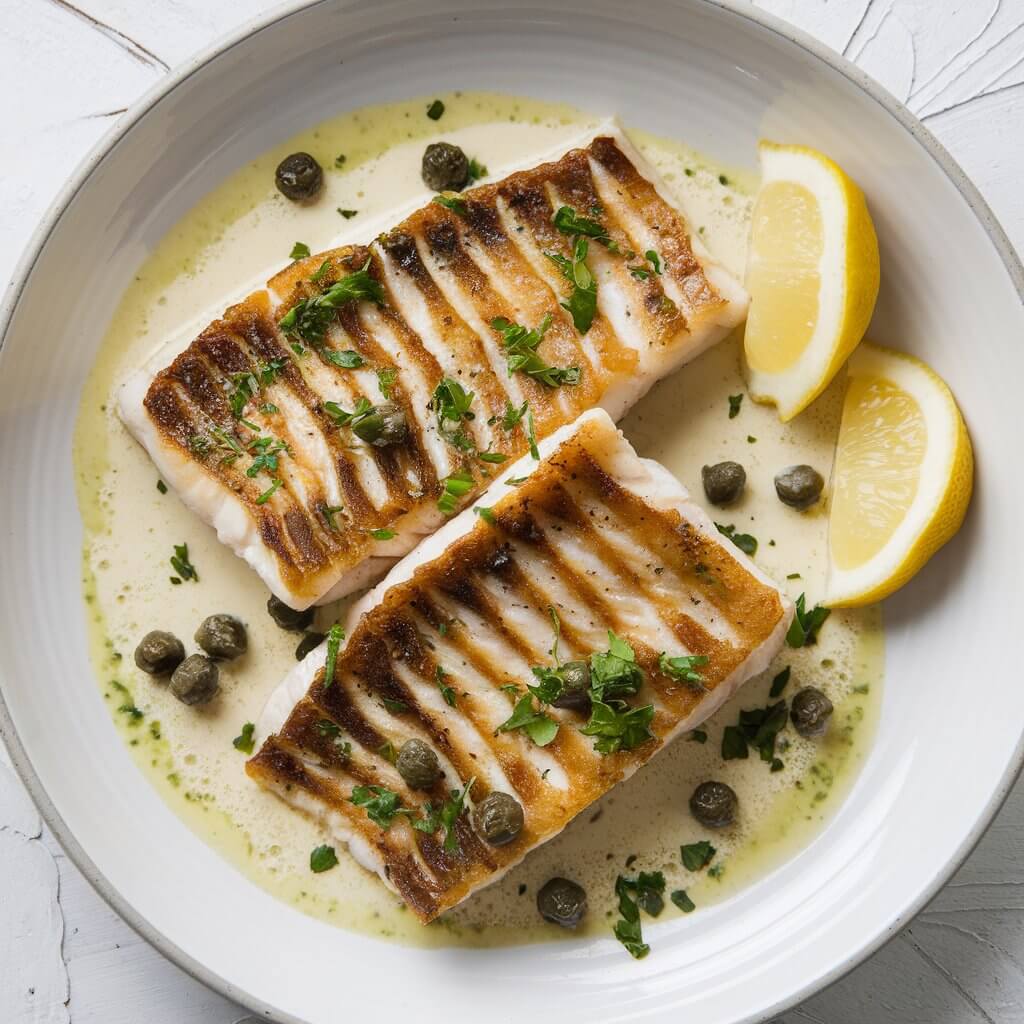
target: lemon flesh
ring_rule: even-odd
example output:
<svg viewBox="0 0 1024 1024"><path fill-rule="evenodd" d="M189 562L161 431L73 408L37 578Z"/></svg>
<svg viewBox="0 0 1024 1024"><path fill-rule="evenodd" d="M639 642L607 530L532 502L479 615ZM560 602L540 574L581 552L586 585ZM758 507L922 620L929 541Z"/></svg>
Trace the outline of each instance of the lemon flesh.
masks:
<svg viewBox="0 0 1024 1024"><path fill-rule="evenodd" d="M969 504L973 480L973 454L964 421L947 386L928 366L912 357L865 342L850 360L850 372L835 459L829 529L830 574L825 603L834 606L867 604L883 598L907 582L960 527Z"/></svg>
<svg viewBox="0 0 1024 1024"><path fill-rule="evenodd" d="M877 239L863 194L853 181L831 160L811 148L760 143L762 182L752 216L745 285L752 299L744 339L750 391L755 400L774 403L782 420L789 420L805 408L824 390L865 334L873 311L879 287L879 260Z"/></svg>

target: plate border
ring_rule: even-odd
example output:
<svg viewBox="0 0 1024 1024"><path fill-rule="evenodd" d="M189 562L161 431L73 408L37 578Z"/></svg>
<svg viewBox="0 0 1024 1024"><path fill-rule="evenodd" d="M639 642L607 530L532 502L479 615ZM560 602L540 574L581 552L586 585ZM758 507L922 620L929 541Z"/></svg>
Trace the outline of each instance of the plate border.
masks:
<svg viewBox="0 0 1024 1024"><path fill-rule="evenodd" d="M956 188L990 239L1020 300L1024 306L1024 266L992 209L958 163L918 117L857 65L801 29L772 14L753 7L749 0L673 0L676 6L714 8L750 22L795 45L846 78L889 114L918 142ZM157 103L210 62L253 36L307 9L332 3L343 5L359 0L290 0L251 19L172 70L140 96L120 119L93 145L55 197L32 234L0 303L0 350L2 354L13 313L40 254L70 204L108 153ZM96 892L140 937L187 974L215 992L264 1017L285 1024L309 1024L289 1012L266 1003L205 967L150 924L110 883L75 838L47 794L14 727L0 681L0 738L5 744L13 766L53 836ZM955 853L909 905L893 916L872 940L850 955L847 961L803 986L770 1007L745 1016L734 1024L761 1024L835 984L893 939L940 891L976 847L1024 769L1024 729L1000 782Z"/></svg>

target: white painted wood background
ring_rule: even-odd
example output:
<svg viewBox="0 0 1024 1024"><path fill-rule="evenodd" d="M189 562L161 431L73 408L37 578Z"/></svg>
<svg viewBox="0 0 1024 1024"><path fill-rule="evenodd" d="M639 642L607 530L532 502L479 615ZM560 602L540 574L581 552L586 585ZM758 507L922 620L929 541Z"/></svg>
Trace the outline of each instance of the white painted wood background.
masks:
<svg viewBox="0 0 1024 1024"><path fill-rule="evenodd" d="M0 92L3 102L4 167L0 179L0 278L7 278L40 215L84 153L140 94L175 65L273 4L267 0L19 0L0 0ZM233 1024L250 1019L245 1012L186 976L135 935L95 894L47 832L0 751L0 1024ZM1024 245L1024 0L758 0L758 5L795 23L857 62L926 121L978 185L1020 252ZM840 983L784 1016L779 1024L1024 1024L1024 781L963 869L906 931Z"/></svg>

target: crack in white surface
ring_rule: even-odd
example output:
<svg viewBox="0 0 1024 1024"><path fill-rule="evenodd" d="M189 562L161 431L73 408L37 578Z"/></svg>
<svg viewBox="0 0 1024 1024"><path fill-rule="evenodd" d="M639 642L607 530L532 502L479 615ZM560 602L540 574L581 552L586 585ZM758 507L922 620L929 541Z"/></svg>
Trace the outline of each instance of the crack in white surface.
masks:
<svg viewBox="0 0 1024 1024"><path fill-rule="evenodd" d="M1024 81L1006 85L990 91L969 97L936 111L922 115L920 119L924 122L959 109L980 100L1024 87Z"/></svg>
<svg viewBox="0 0 1024 1024"><path fill-rule="evenodd" d="M998 1024L988 1012L960 982L939 962L912 937L912 930L908 929L900 938L907 945L931 968L975 1011L989 1024Z"/></svg>
<svg viewBox="0 0 1024 1024"><path fill-rule="evenodd" d="M166 72L170 70L170 65L150 50L126 34L66 0L49 0L49 2L79 19L96 31L102 34L140 63Z"/></svg>

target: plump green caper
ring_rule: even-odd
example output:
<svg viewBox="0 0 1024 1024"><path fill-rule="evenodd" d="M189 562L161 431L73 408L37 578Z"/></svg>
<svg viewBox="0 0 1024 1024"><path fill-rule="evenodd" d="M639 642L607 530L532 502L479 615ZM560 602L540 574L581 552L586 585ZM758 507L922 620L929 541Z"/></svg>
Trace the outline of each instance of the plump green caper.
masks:
<svg viewBox="0 0 1024 1024"><path fill-rule="evenodd" d="M292 608L272 594L266 603L268 612L278 626L289 631L303 631L312 623L315 611L311 608L301 611Z"/></svg>
<svg viewBox="0 0 1024 1024"><path fill-rule="evenodd" d="M812 466L802 464L788 467L782 470L776 475L774 480L777 497L786 505L799 509L806 509L818 500L824 487L824 479Z"/></svg>
<svg viewBox="0 0 1024 1024"><path fill-rule="evenodd" d="M225 660L237 658L246 652L248 644L245 625L237 618L228 614L216 614L208 617L202 622L195 634L194 640L210 657Z"/></svg>
<svg viewBox="0 0 1024 1024"><path fill-rule="evenodd" d="M362 440L377 447L385 447L401 443L407 438L408 428L404 409L392 403L384 403L376 407L375 411L355 423L351 430Z"/></svg>
<svg viewBox="0 0 1024 1024"><path fill-rule="evenodd" d="M792 700L790 716L795 729L802 736L810 738L820 736L825 732L834 709L831 701L822 691L814 687L804 687L795 694Z"/></svg>
<svg viewBox="0 0 1024 1024"><path fill-rule="evenodd" d="M563 687L561 695L553 701L553 705L559 708L580 711L589 711L591 704L589 692L591 677L589 664L584 661L574 661L562 665L558 673L562 680Z"/></svg>
<svg viewBox="0 0 1024 1024"><path fill-rule="evenodd" d="M441 771L437 755L428 744L418 739L413 738L406 741L399 750L395 765L403 780L413 789L428 790L434 786L440 777Z"/></svg>
<svg viewBox="0 0 1024 1024"><path fill-rule="evenodd" d="M544 884L538 892L537 897L538 911L545 920L566 928L576 928L586 914L587 908L587 898L585 890L577 883L563 877L554 877Z"/></svg>
<svg viewBox="0 0 1024 1024"><path fill-rule="evenodd" d="M704 490L708 500L714 505L725 506L735 502L741 497L745 486L746 476L744 468L734 461L725 461L711 466L704 466L701 471Z"/></svg>
<svg viewBox="0 0 1024 1024"><path fill-rule="evenodd" d="M165 631L155 630L146 634L135 649L134 656L135 663L139 669L151 675L163 675L173 672L185 657L185 650L181 641L174 635Z"/></svg>
<svg viewBox="0 0 1024 1024"><path fill-rule="evenodd" d="M216 662L203 655L193 654L184 660L175 670L171 678L169 689L176 698L186 705L205 704L214 698L219 691L219 670Z"/></svg>
<svg viewBox="0 0 1024 1024"><path fill-rule="evenodd" d="M301 661L324 641L326 635L316 632L307 632L302 638L296 648L295 653L296 660Z"/></svg>
<svg viewBox="0 0 1024 1024"><path fill-rule="evenodd" d="M724 828L734 823L738 808L738 798L732 788L722 782L708 781L699 785L694 791L689 802L691 813L698 822L708 828Z"/></svg>
<svg viewBox="0 0 1024 1024"><path fill-rule="evenodd" d="M477 831L490 845L499 846L513 841L521 832L524 822L523 806L512 796L503 792L493 791L475 806L473 812L473 822Z"/></svg>
<svg viewBox="0 0 1024 1024"><path fill-rule="evenodd" d="M320 192L323 182L323 174L321 166L309 153L297 152L286 157L276 168L275 181L278 190L290 200L303 201L312 199Z"/></svg>
<svg viewBox="0 0 1024 1024"><path fill-rule="evenodd" d="M424 183L430 188L438 192L449 191L461 191L469 181L470 172L468 159L461 147L445 142L428 144L424 152L421 171Z"/></svg>

